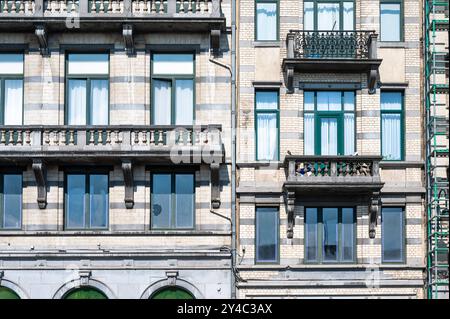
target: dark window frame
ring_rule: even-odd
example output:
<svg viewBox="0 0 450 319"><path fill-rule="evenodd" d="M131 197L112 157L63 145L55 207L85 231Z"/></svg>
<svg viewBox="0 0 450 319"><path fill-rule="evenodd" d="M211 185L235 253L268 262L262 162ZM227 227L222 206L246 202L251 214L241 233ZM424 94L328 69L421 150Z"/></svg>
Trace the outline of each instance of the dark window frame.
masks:
<svg viewBox="0 0 450 319"><path fill-rule="evenodd" d="M255 206L255 236L254 241L255 249L254 260L255 264L280 264L280 210L278 206ZM262 208L270 208L276 210L276 218L277 222L275 226L276 239L275 250L276 248L275 260L269 261L271 260L259 260L258 256L259 238L259 218L258 209Z"/></svg>
<svg viewBox="0 0 450 319"><path fill-rule="evenodd" d="M22 65L23 69L21 75L17 74L0 74L0 125L5 125L4 121L5 115L5 100L6 96L5 91L5 80L21 80L22 82L22 124L23 126L24 120L24 100L25 92L24 87L25 89L24 80L25 58L25 52L19 52L14 51L10 52L8 51L6 52L0 51L0 55L3 54L13 54L22 55Z"/></svg>
<svg viewBox="0 0 450 319"><path fill-rule="evenodd" d="M379 5L379 20L380 36L379 41L382 42L403 42L404 40L404 1L402 0L380 0ZM381 29L382 21L381 6L384 4L400 4L400 22L399 29L400 27L399 34L399 40L392 41L383 41L382 36Z"/></svg>
<svg viewBox="0 0 450 319"><path fill-rule="evenodd" d="M406 263L406 253L407 255L406 246L406 207L404 206L383 206L381 209L381 262L384 264L402 264ZM383 210L385 208L397 208L401 210L401 220L402 224L400 228L401 228L403 233L402 232L401 241L402 239L401 248L401 258L398 260L386 260L384 257L384 237L385 239L384 233Z"/></svg>
<svg viewBox="0 0 450 319"><path fill-rule="evenodd" d="M389 161L394 162L403 161L405 158L405 128L406 130L405 123L405 92L402 90L381 90L380 95L380 153L383 157L382 161ZM383 155L383 125L382 120L384 114L400 114L400 159L385 159ZM401 95L401 110L384 110L381 108L382 100L382 93L397 93Z"/></svg>
<svg viewBox="0 0 450 319"><path fill-rule="evenodd" d="M256 161L280 161L280 94L279 89L273 89L267 88L269 89L255 89L254 96L254 100L255 124L255 157ZM258 114L275 114L277 123L277 149L276 156L273 160L259 159L258 156L258 147L259 143L258 138ZM269 92L277 94L277 109L257 109L257 101L256 97L258 92Z"/></svg>
<svg viewBox="0 0 450 319"><path fill-rule="evenodd" d="M254 38L255 42L276 42L280 40L280 0L255 0L254 5ZM276 37L275 39L265 40L259 40L258 37L258 25L257 21L258 17L257 12L257 4L260 3L275 3L276 5Z"/></svg>
<svg viewBox="0 0 450 319"><path fill-rule="evenodd" d="M22 230L23 224L23 184L24 186L23 178L23 174L22 170L17 170L13 169L10 171L6 172L0 171L0 231ZM6 175L20 175L21 177L21 187L20 214L19 227L4 227L4 223L5 213L3 209L4 205L4 176Z"/></svg>
<svg viewBox="0 0 450 319"><path fill-rule="evenodd" d="M309 30L303 29L306 31L318 31L318 12L317 5L320 3L339 3L339 30L333 30L336 31L355 31L356 29L356 7L355 0L308 0L303 2L303 6L305 2L312 2L313 4L313 20L314 28L313 30ZM345 2L352 2L353 4L353 30L343 30L344 21L343 16L343 3ZM305 12L304 5L303 8L303 24L304 26ZM327 31L323 30L319 32L325 32ZM332 30L327 30L330 31Z"/></svg>

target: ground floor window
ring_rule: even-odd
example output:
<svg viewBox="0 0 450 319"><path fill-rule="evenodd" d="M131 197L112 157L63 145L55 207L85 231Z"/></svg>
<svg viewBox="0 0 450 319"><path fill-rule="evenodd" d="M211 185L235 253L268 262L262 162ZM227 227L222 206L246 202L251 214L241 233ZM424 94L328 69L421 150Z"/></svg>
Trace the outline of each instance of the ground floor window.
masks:
<svg viewBox="0 0 450 319"><path fill-rule="evenodd" d="M151 297L151 299L195 299L193 295L191 293L184 289L179 287L166 287L168 288L163 288L154 293Z"/></svg>
<svg viewBox="0 0 450 319"><path fill-rule="evenodd" d="M400 262L400 263L404 261L404 207L383 207L382 210L381 221L382 219L382 258L383 262Z"/></svg>
<svg viewBox="0 0 450 319"><path fill-rule="evenodd" d="M108 299L104 293L97 289L92 287L81 287L83 288L78 288L70 290L69 292L64 295L63 299Z"/></svg>
<svg viewBox="0 0 450 319"><path fill-rule="evenodd" d="M0 286L0 299L20 299L20 297L12 290L6 287Z"/></svg>
<svg viewBox="0 0 450 319"><path fill-rule="evenodd" d="M278 261L279 241L279 216L277 207L256 207L256 262L261 263L274 263Z"/></svg>
<svg viewBox="0 0 450 319"><path fill-rule="evenodd" d="M20 229L22 222L22 174L0 174L0 229Z"/></svg>

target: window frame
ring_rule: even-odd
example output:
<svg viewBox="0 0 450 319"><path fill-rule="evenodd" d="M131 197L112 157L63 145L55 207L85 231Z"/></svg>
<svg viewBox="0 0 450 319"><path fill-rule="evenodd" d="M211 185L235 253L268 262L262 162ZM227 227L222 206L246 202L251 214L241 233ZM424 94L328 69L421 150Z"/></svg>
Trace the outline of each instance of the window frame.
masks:
<svg viewBox="0 0 450 319"><path fill-rule="evenodd" d="M25 85L24 81L25 63L25 52L19 52L15 51L11 52L9 51L5 52L1 51L0 54L13 54L22 55L22 74L0 74L0 125L4 125L5 115L5 97L6 99L5 90L5 80L22 80L22 120L21 126L24 122L24 105L25 89L24 91Z"/></svg>
<svg viewBox="0 0 450 319"><path fill-rule="evenodd" d="M405 157L405 92L398 90L381 90L380 93L380 153L382 157L382 161L387 162L395 162L404 161ZM383 114L400 114L400 159L384 159L383 152L383 125L382 121L383 117ZM401 96L401 110L383 110L381 107L382 102L381 99L383 93L399 93Z"/></svg>
<svg viewBox="0 0 450 319"><path fill-rule="evenodd" d="M382 42L403 42L404 40L404 1L402 0L380 0L379 3L379 30L380 36L379 41ZM393 41L383 41L381 35L381 27L382 23L381 18L382 20L381 8L382 4L400 4L400 19L399 24L400 22L399 29L400 27L399 34L399 40Z"/></svg>
<svg viewBox="0 0 450 319"><path fill-rule="evenodd" d="M3 231L13 231L22 230L23 226L23 188L24 184L23 173L21 170L11 169L6 172L2 171L0 171L0 232ZM6 175L20 175L21 177L21 190L20 213L20 217L19 222L20 226L16 228L14 227L4 227L4 221L5 213L3 209L4 205L4 176Z"/></svg>
<svg viewBox="0 0 450 319"><path fill-rule="evenodd" d="M313 2L313 19L314 29L312 30L308 30L304 29L304 31L309 31L328 32L324 30L320 31L318 29L318 11L317 7L318 3L338 3L339 5L339 30L333 30L336 31L356 31L356 7L355 0L305 0L307 1L303 1L303 25L304 27L305 12L304 7L304 3L307 2ZM352 2L353 4L353 30L343 30L344 21L343 16L343 3L345 2ZM330 31L332 30L327 30Z"/></svg>
<svg viewBox="0 0 450 319"><path fill-rule="evenodd" d="M357 207L353 206L342 206L332 207L322 206L324 207L305 206L304 209L304 236L304 264L356 264L357 262ZM338 209L338 229L337 233L338 243L338 249L337 260L329 261L323 261L323 208L334 208ZM353 260L342 260L342 213L343 209L353 209ZM307 248L306 223L306 213L309 208L313 209L317 209L317 235L316 260L307 260Z"/></svg>
<svg viewBox="0 0 450 319"><path fill-rule="evenodd" d="M406 239L407 241L406 226L406 207L404 206L382 206L381 209L381 263L384 264L404 264L406 263L407 255L407 246ZM383 208L396 208L401 209L402 218L401 219L402 223L401 227L402 231L402 239L401 237L402 242L401 245L402 249L401 254L401 260L395 261L389 260L385 260L384 257L384 236L383 215Z"/></svg>
<svg viewBox="0 0 450 319"><path fill-rule="evenodd" d="M196 172L193 170L157 170L150 173L150 222L149 226L151 231L190 231L195 230L196 226ZM153 200L153 185L154 175L170 175L171 179L171 193L170 200L171 204L170 227L159 227L155 228L153 224L153 210L152 206ZM176 225L176 211L175 206L176 202L175 198L176 182L176 175L193 175L193 191L194 209L192 213L192 227L188 227L178 228Z"/></svg>
<svg viewBox="0 0 450 319"><path fill-rule="evenodd" d="M72 170L66 170L64 173L64 230L71 231L102 231L109 230L110 224L110 175L110 171L106 169L89 169L85 170L77 169ZM106 216L106 226L104 227L86 227L86 226L88 220L90 225L91 210L89 205L90 189L90 175L107 175L107 190L108 202ZM85 179L85 188L84 197L86 208L84 214L85 221L85 225L83 228L73 227L68 227L67 223L68 219L68 208L67 204L68 188L67 181L68 183L68 175L84 175Z"/></svg>
<svg viewBox="0 0 450 319"><path fill-rule="evenodd" d="M280 243L281 245L280 238L280 210L279 206L255 206L255 227L254 248L255 246L254 255L254 263L257 264L263 265L280 264ZM258 246L259 242L258 241L259 237L258 234L259 224L258 209L261 208L270 208L276 210L276 216L277 224L275 225L276 237L276 253L275 260L271 261L259 261L258 256Z"/></svg>
<svg viewBox="0 0 450 319"><path fill-rule="evenodd" d="M267 43L280 41L280 0L255 0L254 5L254 41L257 42ZM257 18L258 20L257 11L257 4L260 3L275 3L276 5L276 38L271 40L260 40L257 38L258 34L258 27Z"/></svg>
<svg viewBox="0 0 450 319"><path fill-rule="evenodd" d="M176 114L176 94L175 85L177 80L192 80L193 84L193 93L192 109L193 115L192 117L193 121L192 125L194 125L196 118L196 52L192 50L188 50L186 51L152 51L150 54L150 104L151 108L150 115L150 121L151 125L162 125L155 123L155 113L156 107L154 89L154 80L166 81L171 83L171 123L168 125L175 126ZM193 59L193 72L191 75L185 74L154 74L154 54L167 54L171 55L184 54L188 54L192 55Z"/></svg>
<svg viewBox="0 0 450 319"><path fill-rule="evenodd" d="M313 147L315 156L322 156L321 151L321 140L320 119L325 118L337 118L338 132L338 146L337 144L338 152L338 156L350 156L348 155L344 155L345 149L345 135L344 118L345 114L354 114L354 152L357 152L357 118L356 114L357 104L357 95L355 90L304 90L303 97L303 133L305 137L305 126L304 124L305 114L313 114L314 120L314 145ZM341 92L341 111L317 111L317 92ZM352 92L354 95L354 105L353 110L345 110L344 101L345 103L344 97L346 92ZM314 93L314 110L305 110L305 93L310 92ZM303 154L305 152L306 148L304 144Z"/></svg>
<svg viewBox="0 0 450 319"><path fill-rule="evenodd" d="M111 81L110 77L111 73L111 56L110 51L66 51L65 54L65 77L64 98L65 102L64 113L64 121L65 125L68 125L69 119L69 80L86 80L86 122L85 126L92 126L91 121L90 115L92 106L90 98L91 86L91 80L104 80L108 81L108 121L107 125L110 125L111 99ZM94 55L99 54L103 54L108 56L108 74L69 74L68 70L69 68L69 54L90 54ZM72 124L72 126L79 126L76 124Z"/></svg>
<svg viewBox="0 0 450 319"><path fill-rule="evenodd" d="M273 89L269 88L259 89L260 88L254 90L254 109L255 119L254 123L255 127L255 157L256 161L266 162L269 161L280 161L280 93L279 88ZM270 160L262 159L260 160L258 157L258 121L257 121L259 113L265 114L269 114L276 113L277 129L277 151L275 159ZM271 92L277 94L277 109L257 109L257 100L256 98L257 92Z"/></svg>

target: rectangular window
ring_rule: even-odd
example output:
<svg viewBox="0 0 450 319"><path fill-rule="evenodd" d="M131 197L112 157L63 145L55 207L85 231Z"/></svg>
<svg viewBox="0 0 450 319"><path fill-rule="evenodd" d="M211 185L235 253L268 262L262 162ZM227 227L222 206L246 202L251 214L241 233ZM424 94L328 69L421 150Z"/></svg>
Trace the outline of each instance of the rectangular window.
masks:
<svg viewBox="0 0 450 319"><path fill-rule="evenodd" d="M256 159L264 161L278 160L279 156L278 144L279 138L279 95L278 91L256 91L255 96L256 135L257 138L256 143Z"/></svg>
<svg viewBox="0 0 450 319"><path fill-rule="evenodd" d="M107 125L109 122L109 54L67 54L67 74L66 81L67 89L66 93L67 105L67 110L66 121L68 125Z"/></svg>
<svg viewBox="0 0 450 319"><path fill-rule="evenodd" d="M279 238L279 217L278 208L274 207L256 207L256 262L263 263L274 263L278 262Z"/></svg>
<svg viewBox="0 0 450 319"><path fill-rule="evenodd" d="M0 53L0 125L23 125L23 85L24 55L20 54Z"/></svg>
<svg viewBox="0 0 450 319"><path fill-rule="evenodd" d="M355 92L351 91L304 91L304 155L353 155L355 151Z"/></svg>
<svg viewBox="0 0 450 319"><path fill-rule="evenodd" d="M399 0L380 0L380 41L401 41L402 37L402 2Z"/></svg>
<svg viewBox="0 0 450 319"><path fill-rule="evenodd" d="M384 160L403 160L403 92L381 92L381 135L382 155Z"/></svg>
<svg viewBox="0 0 450 319"><path fill-rule="evenodd" d="M160 173L152 175L151 203L152 217L151 223L153 229L190 229L194 228L195 200L195 182L193 173Z"/></svg>
<svg viewBox="0 0 450 319"><path fill-rule="evenodd" d="M305 31L314 31L312 30L321 31L354 31L354 1L332 0L317 0L313 1L308 1L304 2L304 19L303 23Z"/></svg>
<svg viewBox="0 0 450 319"><path fill-rule="evenodd" d="M404 254L404 209L401 207L383 207L381 219L382 219L382 262L404 262L405 257Z"/></svg>
<svg viewBox="0 0 450 319"><path fill-rule="evenodd" d="M334 263L355 262L355 214L353 208L337 208L325 207L323 208L305 208L305 259L307 262L320 263L325 263L329 262Z"/></svg>
<svg viewBox="0 0 450 319"><path fill-rule="evenodd" d="M256 18L256 41L274 41L278 40L278 1L270 0L256 0L255 8L256 12L255 14Z"/></svg>
<svg viewBox="0 0 450 319"><path fill-rule="evenodd" d="M107 229L108 225L109 199L109 181L108 174L104 174L90 173L86 174L78 173L67 173L66 178L65 203L66 229Z"/></svg>
<svg viewBox="0 0 450 319"><path fill-rule="evenodd" d="M0 174L0 229L8 230L9 229L21 229L22 223L22 174Z"/></svg>
<svg viewBox="0 0 450 319"><path fill-rule="evenodd" d="M195 86L194 77L195 71L194 58L194 54L176 54L154 53L152 57L152 124L159 125L192 125L194 120L194 90Z"/></svg>

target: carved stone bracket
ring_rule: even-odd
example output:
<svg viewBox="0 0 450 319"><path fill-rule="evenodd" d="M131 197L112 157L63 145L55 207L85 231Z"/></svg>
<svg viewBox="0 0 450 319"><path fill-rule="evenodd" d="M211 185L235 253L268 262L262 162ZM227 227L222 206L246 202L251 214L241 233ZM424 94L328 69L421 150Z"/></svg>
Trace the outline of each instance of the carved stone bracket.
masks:
<svg viewBox="0 0 450 319"><path fill-rule="evenodd" d="M46 167L42 160L33 160L32 167L35 177L37 185L38 194L37 195L37 199L38 205L40 209L45 209L47 204L47 197L46 174Z"/></svg>
<svg viewBox="0 0 450 319"><path fill-rule="evenodd" d="M220 47L220 42L221 30L219 29L212 29L210 35L210 44L213 51L218 51Z"/></svg>
<svg viewBox="0 0 450 319"><path fill-rule="evenodd" d="M125 198L124 198L126 209L130 209L134 207L134 194L133 173L133 166L131 161L129 160L123 160L122 163L122 169L124 177L125 191Z"/></svg>
<svg viewBox="0 0 450 319"><path fill-rule="evenodd" d="M89 270L79 270L80 284L82 286L87 286L89 285L89 281L92 274L93 273Z"/></svg>
<svg viewBox="0 0 450 319"><path fill-rule="evenodd" d="M292 239L293 237L293 230L295 222L294 214L295 208L295 192L286 191L286 196L285 200L286 200L287 220L287 238Z"/></svg>
<svg viewBox="0 0 450 319"><path fill-rule="evenodd" d="M169 285L174 286L176 285L176 281L178 276L178 271L167 271L166 273L168 284Z"/></svg>
<svg viewBox="0 0 450 319"><path fill-rule="evenodd" d="M220 196L220 164L218 163L211 163L211 204L213 209L217 209L220 208L221 203Z"/></svg>
<svg viewBox="0 0 450 319"><path fill-rule="evenodd" d="M378 68L374 67L372 68L371 68L368 74L368 84L369 94L375 94L377 86L379 74L378 72Z"/></svg>
<svg viewBox="0 0 450 319"><path fill-rule="evenodd" d="M290 67L287 67L286 70L286 86L289 94L294 92L293 84L294 78L294 68Z"/></svg>
<svg viewBox="0 0 450 319"><path fill-rule="evenodd" d="M35 30L35 34L37 37L41 53L41 55L46 56L50 55L49 54L48 41L48 35L46 27L43 25L37 25Z"/></svg>
<svg viewBox="0 0 450 319"><path fill-rule="evenodd" d="M125 48L128 55L134 55L136 51L135 50L134 40L133 35L133 25L129 24L124 24L123 27L123 36Z"/></svg>
<svg viewBox="0 0 450 319"><path fill-rule="evenodd" d="M370 200L369 213L369 236L371 239L375 238L377 222L377 220L379 213L381 203L380 198L380 193L378 192L374 192Z"/></svg>

